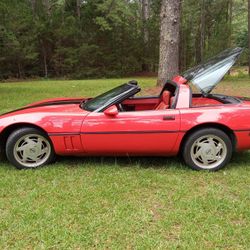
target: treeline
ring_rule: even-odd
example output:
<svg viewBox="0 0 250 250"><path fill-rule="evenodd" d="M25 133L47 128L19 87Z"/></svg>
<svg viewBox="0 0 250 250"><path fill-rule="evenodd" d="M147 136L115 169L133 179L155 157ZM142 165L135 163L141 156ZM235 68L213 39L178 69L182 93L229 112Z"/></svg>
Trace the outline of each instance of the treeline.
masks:
<svg viewBox="0 0 250 250"><path fill-rule="evenodd" d="M0 79L34 77L62 77L77 78L100 77L111 77L129 75L141 72L157 72L159 59L160 19L161 0L7 0L0 0ZM180 42L180 70L183 70L226 48L234 46L247 46L248 41L247 20L247 2L243 0L182 0L181 5ZM241 60L243 64L247 62L247 56Z"/></svg>

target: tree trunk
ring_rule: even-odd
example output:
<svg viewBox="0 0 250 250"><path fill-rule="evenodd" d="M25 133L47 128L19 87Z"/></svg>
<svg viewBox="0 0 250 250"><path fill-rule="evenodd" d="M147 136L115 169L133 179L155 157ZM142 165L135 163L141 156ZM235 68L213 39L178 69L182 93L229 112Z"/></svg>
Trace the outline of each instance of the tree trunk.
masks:
<svg viewBox="0 0 250 250"><path fill-rule="evenodd" d="M228 21L228 27L229 31L228 42L228 47L232 47L232 24L233 12L232 14L233 10L233 0L229 0L228 15L229 16Z"/></svg>
<svg viewBox="0 0 250 250"><path fill-rule="evenodd" d="M233 8L233 0L228 0L228 12L227 10L228 14L227 13L228 17L228 21L227 19L228 25L228 43L227 47L230 48L232 47L232 18L233 12L232 14ZM232 74L231 73L231 68L228 72L228 75Z"/></svg>
<svg viewBox="0 0 250 250"><path fill-rule="evenodd" d="M180 31L180 11L181 5L180 0L162 0L161 8L160 21L160 52L159 61L158 80L157 85L163 85L167 79L170 79L179 72L179 53Z"/></svg>
<svg viewBox="0 0 250 250"><path fill-rule="evenodd" d="M201 20L200 37L200 47L201 51L200 52L200 57L202 63L204 60L205 41L205 24L206 20L205 9L205 0L201 0Z"/></svg>
<svg viewBox="0 0 250 250"><path fill-rule="evenodd" d="M149 19L150 15L150 7L149 0L142 0L142 11L143 27L143 36L145 44L147 44L149 40L149 34L148 25L147 23Z"/></svg>
<svg viewBox="0 0 250 250"><path fill-rule="evenodd" d="M46 14L49 16L47 17L51 17L51 5L49 1L50 0L43 0L43 3L45 8Z"/></svg>
<svg viewBox="0 0 250 250"><path fill-rule="evenodd" d="M18 77L19 79L23 78L22 73L21 65L20 61L17 62L18 72Z"/></svg>
<svg viewBox="0 0 250 250"><path fill-rule="evenodd" d="M80 0L76 0L76 13L79 20L81 17L81 2L80 4L81 1Z"/></svg>
<svg viewBox="0 0 250 250"><path fill-rule="evenodd" d="M248 51L249 55L249 60L248 58L249 63L248 61L249 67L249 77L250 75L250 0L248 0L248 45L249 53Z"/></svg>
<svg viewBox="0 0 250 250"><path fill-rule="evenodd" d="M181 8L180 13L180 35L179 52L179 70L182 71L185 66L185 46L186 46L184 25L184 20L182 10Z"/></svg>
<svg viewBox="0 0 250 250"><path fill-rule="evenodd" d="M201 44L200 40L201 36L201 29L200 24L198 24L197 29L197 31L195 41L195 63L198 64L201 62L201 57L202 59L201 52Z"/></svg>
<svg viewBox="0 0 250 250"><path fill-rule="evenodd" d="M143 33L144 51L144 56L142 66L142 71L149 71L149 66L145 59L146 58L147 58L149 44L149 35L148 22L150 15L150 5L149 0L143 0L141 1L142 5L142 17Z"/></svg>
<svg viewBox="0 0 250 250"><path fill-rule="evenodd" d="M35 12L36 0L30 0L31 6L33 17L35 16Z"/></svg>
<svg viewBox="0 0 250 250"><path fill-rule="evenodd" d="M48 78L48 69L47 56L46 49L44 44L42 44L43 59L44 67L44 77L47 78Z"/></svg>
<svg viewBox="0 0 250 250"><path fill-rule="evenodd" d="M201 63L204 59L205 41L205 23L206 19L205 10L205 0L200 0L200 17L198 20L197 30L196 39L196 64L197 64Z"/></svg>
<svg viewBox="0 0 250 250"><path fill-rule="evenodd" d="M47 78L48 78L48 72L47 61L47 57L45 53L44 55L44 77Z"/></svg>

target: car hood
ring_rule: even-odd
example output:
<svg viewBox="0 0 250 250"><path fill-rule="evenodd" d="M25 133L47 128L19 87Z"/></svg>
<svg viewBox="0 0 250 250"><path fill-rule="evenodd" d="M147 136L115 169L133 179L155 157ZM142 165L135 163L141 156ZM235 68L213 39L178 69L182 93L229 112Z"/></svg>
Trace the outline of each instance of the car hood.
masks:
<svg viewBox="0 0 250 250"><path fill-rule="evenodd" d="M48 99L36 102L29 104L28 105L18 109L2 114L1 115L1 116L17 114L24 113L45 112L63 112L61 113L68 112L83 112L85 111L80 108L80 103L89 98L56 98L52 99Z"/></svg>
<svg viewBox="0 0 250 250"><path fill-rule="evenodd" d="M242 48L236 48L232 49L228 49L224 51L218 55L199 65L195 67L190 69L182 74L184 78L192 83L200 90L203 95L208 95L223 78L233 65L241 54L243 50Z"/></svg>

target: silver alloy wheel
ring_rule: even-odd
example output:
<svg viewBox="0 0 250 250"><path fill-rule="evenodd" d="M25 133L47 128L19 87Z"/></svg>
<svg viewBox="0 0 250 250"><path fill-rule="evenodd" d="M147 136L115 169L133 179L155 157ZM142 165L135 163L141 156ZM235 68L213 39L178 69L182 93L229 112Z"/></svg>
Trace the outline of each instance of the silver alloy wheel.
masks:
<svg viewBox="0 0 250 250"><path fill-rule="evenodd" d="M221 164L226 158L227 154L227 147L224 141L219 137L211 134L212 135L206 135L199 138L194 142L191 148L191 157L194 163L199 167L203 169L211 169L215 168Z"/></svg>
<svg viewBox="0 0 250 250"><path fill-rule="evenodd" d="M14 156L16 161L22 165L28 168L35 168L40 166L47 161L50 156L51 152L51 146L49 142L46 138L41 135L37 134L28 134L24 136L23 136L15 143L14 150Z"/></svg>

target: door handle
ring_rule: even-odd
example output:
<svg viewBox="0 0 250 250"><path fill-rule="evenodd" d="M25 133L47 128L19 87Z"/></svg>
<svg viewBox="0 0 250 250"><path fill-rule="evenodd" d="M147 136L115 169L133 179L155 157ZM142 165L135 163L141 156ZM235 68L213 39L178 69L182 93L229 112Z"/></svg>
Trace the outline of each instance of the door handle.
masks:
<svg viewBox="0 0 250 250"><path fill-rule="evenodd" d="M163 120L169 121L174 120L175 120L175 116L163 116Z"/></svg>

